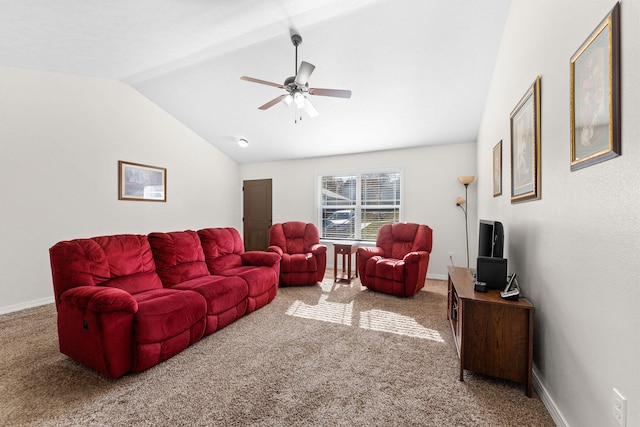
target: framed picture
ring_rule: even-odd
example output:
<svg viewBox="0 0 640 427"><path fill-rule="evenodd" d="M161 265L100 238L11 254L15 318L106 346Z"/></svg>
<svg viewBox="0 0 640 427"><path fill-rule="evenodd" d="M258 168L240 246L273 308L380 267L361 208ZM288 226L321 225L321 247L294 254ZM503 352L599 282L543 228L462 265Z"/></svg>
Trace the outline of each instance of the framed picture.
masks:
<svg viewBox="0 0 640 427"><path fill-rule="evenodd" d="M129 200L152 201L166 202L166 169L147 165L118 161L118 186L119 190L118 195L118 200Z"/></svg>
<svg viewBox="0 0 640 427"><path fill-rule="evenodd" d="M511 114L510 118L511 140L511 204L541 198L540 179L540 133L541 129L540 108L540 79L538 75L535 81L528 89Z"/></svg>
<svg viewBox="0 0 640 427"><path fill-rule="evenodd" d="M493 148L493 196L496 197L502 195L502 140Z"/></svg>
<svg viewBox="0 0 640 427"><path fill-rule="evenodd" d="M571 104L571 155L570 170L574 171L619 156L621 152L620 49L620 21L619 2L614 7L571 58L570 64Z"/></svg>

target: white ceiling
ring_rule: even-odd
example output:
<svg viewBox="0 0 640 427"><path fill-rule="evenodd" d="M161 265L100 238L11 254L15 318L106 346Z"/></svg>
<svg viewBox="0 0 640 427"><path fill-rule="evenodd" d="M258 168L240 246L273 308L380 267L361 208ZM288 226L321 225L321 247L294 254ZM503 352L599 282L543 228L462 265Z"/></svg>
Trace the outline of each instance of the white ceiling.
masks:
<svg viewBox="0 0 640 427"><path fill-rule="evenodd" d="M236 161L242 163L324 156L439 144L475 142L508 11L510 0L183 0L0 0L0 65L116 79L128 83ZM321 115L294 123L295 107L279 104L263 112L257 107L285 92L281 89L240 80L242 75L279 83L295 72L295 49L290 40L291 30L299 33L304 40L298 49L298 58L317 66L309 81L310 87L350 89L353 93L351 100L316 96L309 97ZM249 140L249 148L241 149L236 143L238 137Z"/></svg>

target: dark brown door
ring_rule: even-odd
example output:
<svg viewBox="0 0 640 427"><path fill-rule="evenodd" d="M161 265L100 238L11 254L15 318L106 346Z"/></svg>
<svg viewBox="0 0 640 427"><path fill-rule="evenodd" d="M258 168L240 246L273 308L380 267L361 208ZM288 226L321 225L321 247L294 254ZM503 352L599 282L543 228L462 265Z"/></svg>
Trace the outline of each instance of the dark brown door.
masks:
<svg viewBox="0 0 640 427"><path fill-rule="evenodd" d="M272 179L264 179L262 180L247 180L243 181L243 215L244 245L246 251L255 250L264 250L268 247L269 239L269 230L272 224Z"/></svg>

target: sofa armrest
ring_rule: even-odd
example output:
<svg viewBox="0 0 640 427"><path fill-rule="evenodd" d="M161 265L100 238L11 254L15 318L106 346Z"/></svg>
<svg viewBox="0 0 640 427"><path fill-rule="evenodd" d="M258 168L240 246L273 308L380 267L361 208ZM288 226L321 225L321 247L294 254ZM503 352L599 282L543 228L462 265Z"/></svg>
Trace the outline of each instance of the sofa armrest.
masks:
<svg viewBox="0 0 640 427"><path fill-rule="evenodd" d="M271 247L270 245L267 249L268 252L273 252L277 254L281 257L282 257L283 253L284 253L281 247L273 245Z"/></svg>
<svg viewBox="0 0 640 427"><path fill-rule="evenodd" d="M103 313L121 311L132 313L136 313L138 309L137 301L127 292L118 288L95 286L81 286L69 289L60 296L60 302L84 310L89 310Z"/></svg>
<svg viewBox="0 0 640 427"><path fill-rule="evenodd" d="M281 256L277 252L271 251L250 251L244 252L241 256L243 265L260 266L265 266L272 267L280 262Z"/></svg>
<svg viewBox="0 0 640 427"><path fill-rule="evenodd" d="M316 254L321 254L326 253L327 249L327 246L322 244L315 244L310 247L312 253L318 255Z"/></svg>

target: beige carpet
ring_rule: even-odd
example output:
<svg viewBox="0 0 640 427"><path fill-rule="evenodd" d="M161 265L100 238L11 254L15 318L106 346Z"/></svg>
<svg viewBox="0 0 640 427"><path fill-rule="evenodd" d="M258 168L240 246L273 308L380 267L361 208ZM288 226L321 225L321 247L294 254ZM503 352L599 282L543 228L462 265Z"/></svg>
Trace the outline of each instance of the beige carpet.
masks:
<svg viewBox="0 0 640 427"><path fill-rule="evenodd" d="M329 278L321 286L282 288L272 303L193 345L175 357L143 373L128 375L118 380L109 380L62 355L57 346L55 306L51 305L0 316L0 426L119 426L130 425L163 426L554 426L553 422L538 396L527 398L522 385L465 372L465 382L458 381L458 360L446 314L446 282L428 281L424 290L411 299L401 299L364 290L356 279L352 284L334 285Z"/></svg>

